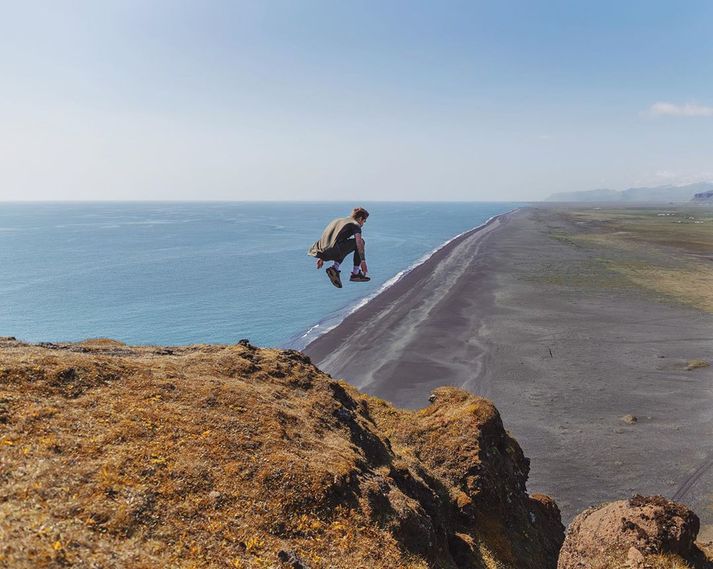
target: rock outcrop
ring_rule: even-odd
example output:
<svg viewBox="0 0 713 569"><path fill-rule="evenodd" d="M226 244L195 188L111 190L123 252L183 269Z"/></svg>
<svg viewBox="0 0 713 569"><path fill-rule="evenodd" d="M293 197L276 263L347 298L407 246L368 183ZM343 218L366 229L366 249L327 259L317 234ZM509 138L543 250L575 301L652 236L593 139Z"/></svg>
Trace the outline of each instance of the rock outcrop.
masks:
<svg viewBox="0 0 713 569"><path fill-rule="evenodd" d="M417 411L404 411L365 395L319 371L299 352L259 349L246 342L231 346L131 347L105 340L73 344L27 345L7 338L0 342L0 460L0 563L12 567L201 567L554 568L564 532L556 505L546 496L529 496L525 490L529 464L518 444L505 432L499 414L490 402L455 389L439 389L430 407Z"/></svg>
<svg viewBox="0 0 713 569"><path fill-rule="evenodd" d="M558 569L609 569L620 568L641 569L654 569L695 567L700 569L713 567L710 561L694 542L700 527L697 515L685 507L659 496L649 497L636 496L629 500L617 501L587 510L577 516L568 529L567 536L560 554Z"/></svg>
<svg viewBox="0 0 713 569"><path fill-rule="evenodd" d="M699 520L688 509L660 498L637 498L588 510L575 519L560 555L564 534L557 505L548 497L526 493L529 460L505 430L497 409L488 401L454 388L437 388L428 407L417 411L401 410L322 373L300 352L253 348L246 340L232 346L131 347L106 339L73 344L30 345L0 337L0 566L16 569L51 567L151 568L155 567L467 569L617 569L710 568L709 562L694 542Z"/></svg>

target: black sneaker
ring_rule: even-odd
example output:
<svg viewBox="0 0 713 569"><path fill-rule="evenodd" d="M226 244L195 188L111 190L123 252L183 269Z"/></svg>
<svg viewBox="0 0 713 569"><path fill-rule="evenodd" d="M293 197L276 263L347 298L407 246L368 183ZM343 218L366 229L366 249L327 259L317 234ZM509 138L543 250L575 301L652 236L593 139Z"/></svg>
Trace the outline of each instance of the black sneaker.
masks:
<svg viewBox="0 0 713 569"><path fill-rule="evenodd" d="M370 278L360 271L361 272L354 274L353 272L350 277L350 281L355 282L366 282L370 281Z"/></svg>
<svg viewBox="0 0 713 569"><path fill-rule="evenodd" d="M342 288L342 285L340 277L340 271L339 271L333 267L326 268L326 273L333 285L338 288Z"/></svg>

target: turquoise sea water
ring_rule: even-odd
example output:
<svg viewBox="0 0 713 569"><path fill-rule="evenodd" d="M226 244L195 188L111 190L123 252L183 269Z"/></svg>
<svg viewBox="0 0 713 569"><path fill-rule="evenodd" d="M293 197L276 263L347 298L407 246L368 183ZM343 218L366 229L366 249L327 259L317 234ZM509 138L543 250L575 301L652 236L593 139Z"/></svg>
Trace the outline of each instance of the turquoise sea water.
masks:
<svg viewBox="0 0 713 569"><path fill-rule="evenodd" d="M335 324L357 304L380 290L392 277L412 266L448 239L520 204L510 203L302 203L242 202L98 203L0 203L0 335L11 335L26 341L75 341L93 337L109 337L133 344L232 343L246 337L259 346L303 347L307 341ZM305 252L332 218L348 215L353 205L362 205L372 213L363 230L372 282L351 284L346 277L343 290L334 288ZM345 263L345 274L351 265L351 256Z"/></svg>

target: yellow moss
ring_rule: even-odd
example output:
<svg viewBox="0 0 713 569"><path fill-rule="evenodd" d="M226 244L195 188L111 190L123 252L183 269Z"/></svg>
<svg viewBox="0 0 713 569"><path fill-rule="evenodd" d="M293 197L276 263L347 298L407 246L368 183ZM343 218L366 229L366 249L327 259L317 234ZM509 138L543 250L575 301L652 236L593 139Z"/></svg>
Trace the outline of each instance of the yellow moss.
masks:
<svg viewBox="0 0 713 569"><path fill-rule="evenodd" d="M695 369L704 368L709 367L711 364L707 361L699 359L696 359L687 361L686 370L691 371Z"/></svg>
<svg viewBox="0 0 713 569"><path fill-rule="evenodd" d="M256 554L265 547L265 542L258 536L252 536L246 540L245 545L246 552L252 554Z"/></svg>
<svg viewBox="0 0 713 569"><path fill-rule="evenodd" d="M664 294L685 303L690 304L708 312L713 312L713 269L700 267L688 269L642 268L633 268L612 263L610 268L624 275L639 286Z"/></svg>
<svg viewBox="0 0 713 569"><path fill-rule="evenodd" d="M442 392L456 403L433 414L400 410L383 401L363 396L346 384L339 384L352 401L334 399L335 382L294 354L235 346L180 347L168 355L157 354L157 347L118 347L100 341L79 352L71 346L50 351L33 345L0 353L4 370L0 386L13 401L11 421L3 426L4 467L26 473L9 481L0 509L10 541L49 556L45 561L20 559L0 546L9 566L25 569L50 564L68 551L87 564L110 567L117 558L134 567L277 567L277 552L289 547L316 568L357 569L427 568L426 560L408 554L392 532L396 517L383 523L373 519L363 491L366 480L385 495L410 505L394 481L395 471L422 482L442 475L418 457L411 436L427 438L427 453L458 453L458 441L445 450L429 429L442 428L457 432L453 425L464 421L475 440L478 422L489 418L493 408L456 389ZM470 498L464 493L456 497L444 476L444 498L465 507ZM342 405L350 411L350 428L334 419L333 410ZM474 451L460 457L464 467L477 459ZM367 437L355 438L351 428L361 429ZM351 499L339 505L343 495Z"/></svg>

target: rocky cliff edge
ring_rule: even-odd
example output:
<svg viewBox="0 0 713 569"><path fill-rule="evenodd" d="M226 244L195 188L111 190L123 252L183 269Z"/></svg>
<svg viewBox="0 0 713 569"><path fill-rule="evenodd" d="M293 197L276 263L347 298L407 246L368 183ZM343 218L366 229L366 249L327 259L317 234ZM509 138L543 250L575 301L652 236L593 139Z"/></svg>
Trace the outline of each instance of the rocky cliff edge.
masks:
<svg viewBox="0 0 713 569"><path fill-rule="evenodd" d="M131 347L107 339L74 344L28 344L0 338L0 567L173 567L494 568L541 569L555 567L564 536L557 505L547 497L526 492L529 463L516 441L507 434L497 411L489 401L452 388L437 389L429 406L416 412L397 409L323 373L299 352L255 348L245 341L231 346Z"/></svg>

